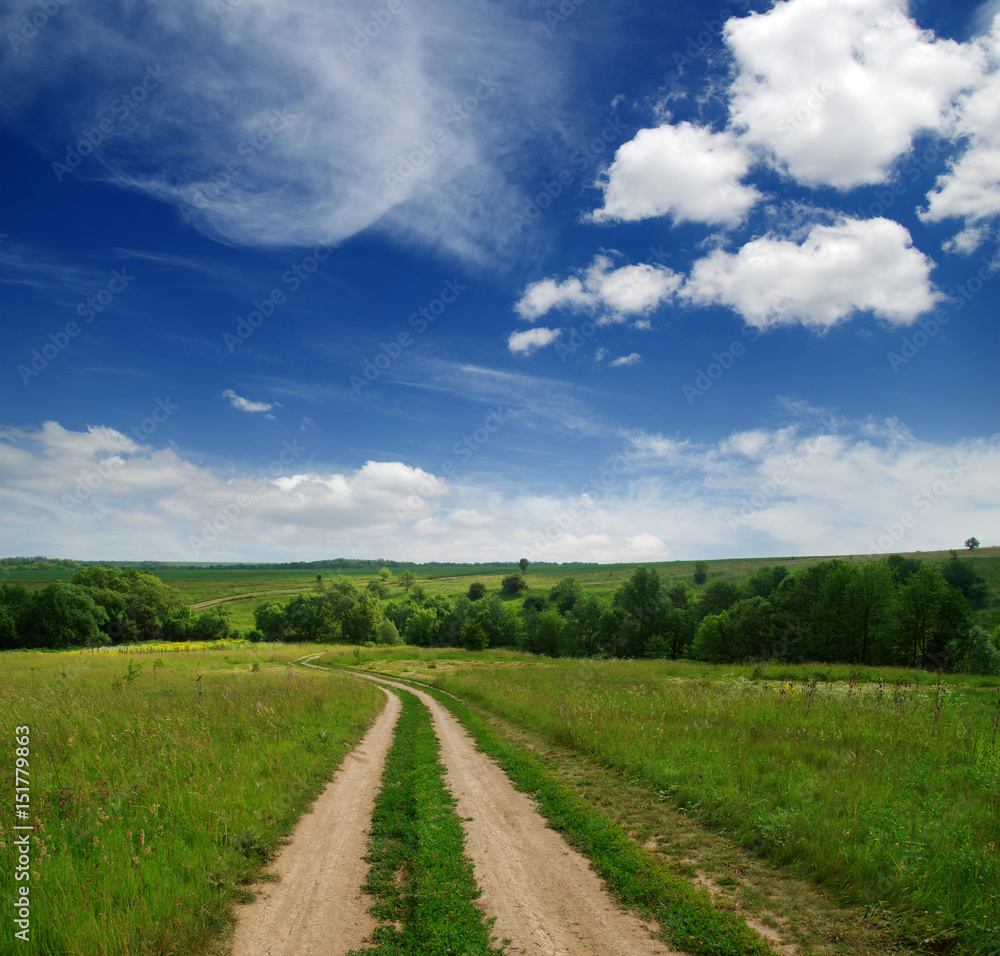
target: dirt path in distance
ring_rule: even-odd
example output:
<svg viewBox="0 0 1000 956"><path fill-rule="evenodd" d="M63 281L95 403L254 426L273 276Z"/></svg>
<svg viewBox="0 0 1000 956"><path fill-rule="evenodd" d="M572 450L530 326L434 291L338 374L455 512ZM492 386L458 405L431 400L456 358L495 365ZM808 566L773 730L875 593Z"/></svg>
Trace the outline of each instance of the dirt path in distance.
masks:
<svg viewBox="0 0 1000 956"><path fill-rule="evenodd" d="M386 691L387 704L359 744L347 755L331 781L295 828L292 841L279 852L270 870L280 875L280 881L256 885L260 895L253 903L238 908L238 921L231 949L232 956L340 956L363 945L378 925L367 911L372 900L359 889L367 877L368 865L364 860L372 812L401 705L397 696Z"/></svg>
<svg viewBox="0 0 1000 956"><path fill-rule="evenodd" d="M429 708L441 748L441 760L447 771L446 784L458 801L457 811L467 832L466 851L474 864L475 879L483 892L478 904L488 916L495 917L494 933L498 941L509 939L508 956L669 956L675 952L651 937L651 926L615 904L585 857L570 847L557 832L549 828L528 797L515 789L501 769L476 749L475 744L456 719L432 697L412 687L367 675L356 675L413 693Z"/></svg>

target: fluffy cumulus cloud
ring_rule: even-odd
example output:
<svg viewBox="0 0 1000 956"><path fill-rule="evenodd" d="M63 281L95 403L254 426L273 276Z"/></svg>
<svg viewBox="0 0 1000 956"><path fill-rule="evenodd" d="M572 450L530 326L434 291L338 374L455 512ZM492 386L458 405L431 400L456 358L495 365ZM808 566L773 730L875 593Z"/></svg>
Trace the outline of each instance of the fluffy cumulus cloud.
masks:
<svg viewBox="0 0 1000 956"><path fill-rule="evenodd" d="M724 38L735 60L737 74L730 92L731 123L747 143L764 149L797 180L813 185L830 185L842 189L885 180L894 162L910 150L914 136L920 132L944 130L954 99L982 75L981 52L976 47L940 39L920 29L907 15L907 0L792 0L774 5L768 12L727 20Z"/></svg>
<svg viewBox="0 0 1000 956"><path fill-rule="evenodd" d="M883 218L870 220L845 220L831 226L815 226L801 244L784 238L766 237L750 241L733 254L719 249L695 263L680 295L695 305L724 304L740 314L750 324L761 329L798 323L821 331L849 318L857 311L868 311L893 324L909 324L933 307L938 298L928 277L933 263L913 246L908 231L898 223Z"/></svg>
<svg viewBox="0 0 1000 956"><path fill-rule="evenodd" d="M996 237L996 219L1000 214L1000 110L997 106L1000 101L1000 12L994 18L989 33L974 43L981 51L983 66L980 78L973 88L960 97L951 130L952 135L966 146L950 164L948 171L940 176L928 197L928 207L920 213L925 221L937 222L952 218L964 219L966 225L954 240L954 248L968 253L990 236Z"/></svg>
<svg viewBox="0 0 1000 956"><path fill-rule="evenodd" d="M634 352L627 355L614 359L609 363L612 368L624 367L636 364L641 361L641 354Z"/></svg>
<svg viewBox="0 0 1000 956"><path fill-rule="evenodd" d="M511 212L523 200L495 159L531 134L522 117L530 114L541 124L560 99L558 64L537 54L538 38L504 4L472 8L458 0L441 0L431 12L414 3L374 6L366 0L316 4L313 0L152 0L137 16L128 3L66 4L46 27L44 42L26 42L0 69L12 108L30 110L58 95L75 123L48 131L50 152L66 169L60 177L102 177L175 205L185 219L207 234L233 243L265 246L335 243L381 221L386 230L468 255L483 255L483 245L512 240ZM16 0L0 18L4 37L38 9L35 2ZM109 126L82 149L75 149L102 120Z"/></svg>
<svg viewBox="0 0 1000 956"><path fill-rule="evenodd" d="M715 224L737 224L761 195L754 187L740 184L751 163L749 151L732 132L717 132L685 122L640 130L633 139L619 148L603 180L604 205L592 214L593 221L634 221L653 217L670 216L677 222L691 221Z"/></svg>
<svg viewBox="0 0 1000 956"><path fill-rule="evenodd" d="M561 335L561 330L544 327L538 327L523 331L511 333L508 338L508 348L511 353L517 355L528 355L537 350L553 343Z"/></svg>
<svg viewBox="0 0 1000 956"><path fill-rule="evenodd" d="M563 280L548 278L530 284L514 308L523 320L534 321L553 310L564 309L578 312L601 313L608 321L647 314L672 297L682 283L682 277L667 267L657 264L636 264L616 268L610 255L601 254L596 256L592 264L579 274Z"/></svg>

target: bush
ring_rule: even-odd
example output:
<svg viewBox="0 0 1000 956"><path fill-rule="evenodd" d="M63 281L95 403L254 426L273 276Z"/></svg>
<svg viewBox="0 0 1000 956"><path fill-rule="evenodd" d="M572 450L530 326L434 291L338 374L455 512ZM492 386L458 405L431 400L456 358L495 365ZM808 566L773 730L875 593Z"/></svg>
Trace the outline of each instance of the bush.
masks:
<svg viewBox="0 0 1000 956"><path fill-rule="evenodd" d="M511 574L503 578L501 584L501 591L506 595L512 597L516 596L522 591L527 589L528 585L521 574Z"/></svg>

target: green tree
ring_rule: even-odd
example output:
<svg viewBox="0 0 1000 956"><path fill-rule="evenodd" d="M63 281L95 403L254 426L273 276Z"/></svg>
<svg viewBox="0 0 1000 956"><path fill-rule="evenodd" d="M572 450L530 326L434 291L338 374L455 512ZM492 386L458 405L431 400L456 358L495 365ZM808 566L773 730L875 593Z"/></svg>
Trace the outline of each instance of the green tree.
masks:
<svg viewBox="0 0 1000 956"><path fill-rule="evenodd" d="M519 568L522 573L526 572L531 562L526 558L522 557L518 563Z"/></svg>
<svg viewBox="0 0 1000 956"><path fill-rule="evenodd" d="M19 637L22 646L58 649L73 646L99 646L110 642L102 629L108 620L106 613L82 587L62 582L53 582L32 594L20 622Z"/></svg>
<svg viewBox="0 0 1000 956"><path fill-rule="evenodd" d="M285 631L287 626L286 605L274 599L262 602L254 610L254 619L256 627L263 635L265 641L279 641L284 639Z"/></svg>
<svg viewBox="0 0 1000 956"><path fill-rule="evenodd" d="M694 572L693 579L695 584L698 585L704 584L708 577L708 572L707 563L704 561L699 561L694 563Z"/></svg>
<svg viewBox="0 0 1000 956"><path fill-rule="evenodd" d="M972 550L976 549L980 547L980 543L979 539L973 536L965 540L964 544L966 548Z"/></svg>
<svg viewBox="0 0 1000 956"><path fill-rule="evenodd" d="M398 582L403 588L405 593L409 594L410 588L416 583L416 575L411 570L405 570L399 575Z"/></svg>
<svg viewBox="0 0 1000 956"><path fill-rule="evenodd" d="M395 624L389 619L383 618L376 628L376 643L382 645L394 646L401 645L403 642Z"/></svg>
<svg viewBox="0 0 1000 956"><path fill-rule="evenodd" d="M516 647L518 640L520 627L518 617L514 609L495 595L491 595L476 604L473 612L475 620L482 625L487 635L490 647Z"/></svg>
<svg viewBox="0 0 1000 956"><path fill-rule="evenodd" d="M528 646L531 653L547 655L551 657L558 656L564 621L561 615L553 608L540 613Z"/></svg>
<svg viewBox="0 0 1000 956"><path fill-rule="evenodd" d="M392 575L391 569L387 567L381 567L378 573L379 579L387 585Z"/></svg>
<svg viewBox="0 0 1000 956"><path fill-rule="evenodd" d="M552 587L549 593L549 600L561 615L566 615L583 596L582 586L572 577L565 577Z"/></svg>
<svg viewBox="0 0 1000 956"><path fill-rule="evenodd" d="M439 635L439 622L437 614L433 610L426 608L416 608L408 617L405 630L405 636L407 644L426 647L437 643Z"/></svg>
<svg viewBox="0 0 1000 956"><path fill-rule="evenodd" d="M947 658L949 643L968 628L970 614L967 600L958 590L948 585L937 569L923 564L916 573L910 576L898 592L898 614L897 663L928 669L938 669Z"/></svg>
<svg viewBox="0 0 1000 956"><path fill-rule="evenodd" d="M501 582L501 589L502 593L510 597L515 597L522 591L527 589L528 585L521 574L512 574L504 577Z"/></svg>
<svg viewBox="0 0 1000 956"><path fill-rule="evenodd" d="M941 571L943 577L949 584L962 592L973 609L979 609L985 606L989 593L986 581L976 571L970 561L964 561L958 558L956 553L952 552L952 558L942 566Z"/></svg>
<svg viewBox="0 0 1000 956"><path fill-rule="evenodd" d="M489 643L487 633L481 624L474 621L469 621L464 627L462 631L462 645L466 650L473 651L481 651L486 649Z"/></svg>
<svg viewBox="0 0 1000 956"><path fill-rule="evenodd" d="M360 644L375 640L377 629L383 618L382 608L378 598L375 594L366 589L350 607L341 619L341 629L345 639L354 643Z"/></svg>
<svg viewBox="0 0 1000 956"><path fill-rule="evenodd" d="M566 615L562 638L568 654L574 656L593 656L597 648L599 630L602 611L602 606L596 597L584 597L577 601Z"/></svg>
<svg viewBox="0 0 1000 956"><path fill-rule="evenodd" d="M702 621L697 630L691 649L691 656L697 660L715 663L733 660L732 643L732 631L728 613L724 611L718 614L709 614Z"/></svg>
<svg viewBox="0 0 1000 956"><path fill-rule="evenodd" d="M724 581L716 581L706 586L701 595L699 602L699 615L704 616L710 614L717 614L728 609L742 597L740 589L737 585Z"/></svg>
<svg viewBox="0 0 1000 956"><path fill-rule="evenodd" d="M467 592L467 596L472 602L476 602L485 596L486 592L486 585L482 582L477 581L471 583Z"/></svg>
<svg viewBox="0 0 1000 956"><path fill-rule="evenodd" d="M780 566L763 566L753 573L749 579L744 583L744 592L746 597L759 597L768 598L776 589L788 574L787 567Z"/></svg>
<svg viewBox="0 0 1000 956"><path fill-rule="evenodd" d="M653 569L640 567L622 585L615 593L612 600L613 607L622 612L616 639L618 656L641 657L645 654L647 644L654 635L664 636L671 628L671 607L659 574Z"/></svg>
<svg viewBox="0 0 1000 956"><path fill-rule="evenodd" d="M773 605L762 596L754 596L737 602L728 611L731 628L733 658L737 660L754 659L770 656L770 650L774 644L774 621L775 611Z"/></svg>

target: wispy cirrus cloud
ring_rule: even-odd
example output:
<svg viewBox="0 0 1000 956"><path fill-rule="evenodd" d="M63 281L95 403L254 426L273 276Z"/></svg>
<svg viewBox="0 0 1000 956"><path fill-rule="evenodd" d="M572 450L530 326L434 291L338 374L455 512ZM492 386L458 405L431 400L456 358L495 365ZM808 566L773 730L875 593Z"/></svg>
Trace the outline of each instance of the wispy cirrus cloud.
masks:
<svg viewBox="0 0 1000 956"><path fill-rule="evenodd" d="M55 94L64 102L69 123L53 121L45 133L53 160L63 162L92 125L106 117L112 128L70 174L104 179L175 205L194 227L223 242L254 246L309 245L338 242L379 223L398 236L474 259L513 240L511 213L523 197L497 157L531 138L538 122L557 109L563 90L559 64L537 51L542 39L507 5L470 8L457 0L442 0L431 12L408 2L374 20L371 4L353 0L321 5L305 0L243 0L223 3L206 0L156 0L136 16L128 3L112 1L105 4L67 4L46 28L44 42L31 42L3 62L2 75L14 107L31 110ZM163 79L120 117L122 100L150 67ZM2 23L12 29L38 5L17 2Z"/></svg>

